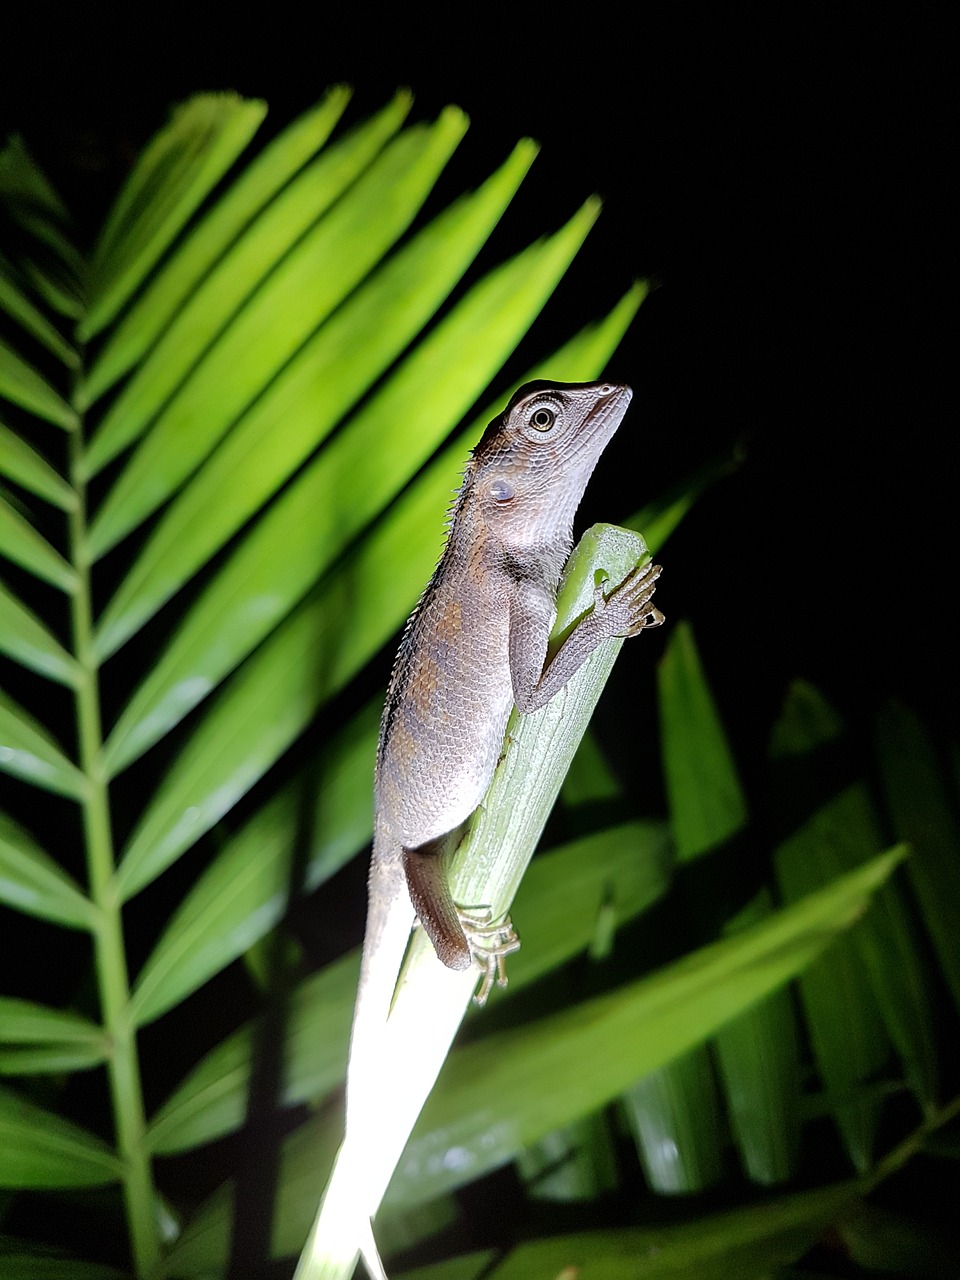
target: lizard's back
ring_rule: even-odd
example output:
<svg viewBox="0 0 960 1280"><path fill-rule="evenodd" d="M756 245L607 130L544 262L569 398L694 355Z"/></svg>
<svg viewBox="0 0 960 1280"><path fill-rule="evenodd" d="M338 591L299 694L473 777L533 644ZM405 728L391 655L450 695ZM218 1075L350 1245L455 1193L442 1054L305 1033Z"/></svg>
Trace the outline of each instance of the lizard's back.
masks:
<svg viewBox="0 0 960 1280"><path fill-rule="evenodd" d="M376 795L378 815L403 846L414 847L443 836L461 824L480 803L496 766L513 700L508 656L509 602L502 572L479 545L448 548L409 622L394 667L384 711L378 755Z"/></svg>

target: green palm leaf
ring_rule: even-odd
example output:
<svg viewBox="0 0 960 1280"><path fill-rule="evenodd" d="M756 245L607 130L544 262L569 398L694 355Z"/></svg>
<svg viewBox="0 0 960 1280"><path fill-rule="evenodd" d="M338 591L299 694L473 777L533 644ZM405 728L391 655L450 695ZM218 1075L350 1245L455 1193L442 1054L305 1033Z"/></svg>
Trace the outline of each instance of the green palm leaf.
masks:
<svg viewBox="0 0 960 1280"><path fill-rule="evenodd" d="M50 789L77 802L88 856L89 899L19 825L3 820L0 886L8 906L93 933L103 1022L90 1042L44 1034L40 1022L58 1015L4 1004L5 1068L22 1075L91 1065L106 1056L116 1107L118 1153L137 1268L148 1269L158 1247L132 1024L155 1018L260 938L279 919L298 810L295 787L283 790L235 836L168 930L131 994L120 927L119 903L144 888L226 814L399 626L427 571L451 481L449 452L397 503L397 495L487 386L545 303L598 213L591 201L560 231L477 279L435 327L430 325L517 191L536 149L522 142L497 172L399 244L468 126L453 107L433 124L400 129L411 102L407 93L339 139L328 140L349 96L339 88L276 138L233 182L223 182L263 119L265 106L228 95L201 96L179 109L144 153L113 206L88 267L73 248L63 207L23 146L11 142L0 162L0 194L25 239L0 272L0 301L15 338L0 348L0 394L10 406L0 437L0 467L31 498L68 513L64 538L49 540L49 517L35 519L28 503L0 497L0 552L24 572L71 595L72 635L61 637L10 587L0 593L3 649L20 664L75 691L79 754L74 760L31 709L6 693L0 704L0 767L27 785ZM350 724L324 754L328 824L307 879L315 886L361 846L369 829L369 761L376 716L373 709ZM119 650L199 574L205 584L188 608L174 602L179 621L159 661L144 673L107 739L99 703L113 676L101 661ZM194 707L200 709L173 767L147 800L121 854L114 851L109 779L173 730ZM597 373L644 295L634 289L603 326L584 334L559 377L590 377ZM94 614L91 567L155 513L154 528L133 554L106 610ZM73 432L66 476L48 461L37 418ZM114 469L106 494L91 506L85 487L109 463ZM262 828L276 819L273 860L253 858ZM242 527L244 534L212 579L207 565ZM62 327L66 315L91 356L88 369ZM72 373L48 373L34 349L42 348ZM346 636L344 601L359 596ZM216 937L212 953L188 941ZM39 1164L21 1183L42 1182ZM45 1121L22 1111L20 1125Z"/></svg>

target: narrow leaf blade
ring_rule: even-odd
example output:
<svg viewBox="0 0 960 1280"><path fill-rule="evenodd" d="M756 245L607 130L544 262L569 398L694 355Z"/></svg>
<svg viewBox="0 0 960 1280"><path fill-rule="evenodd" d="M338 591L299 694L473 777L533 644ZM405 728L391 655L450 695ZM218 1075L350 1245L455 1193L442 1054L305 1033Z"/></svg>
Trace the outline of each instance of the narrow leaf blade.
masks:
<svg viewBox="0 0 960 1280"><path fill-rule="evenodd" d="M719 1118L719 1107L709 1054L704 1046L698 1046L645 1076L625 1091L621 1098L649 1186L659 1194L683 1194L696 1193L716 1184L722 1176L722 1128Z"/></svg>
<svg viewBox="0 0 960 1280"><path fill-rule="evenodd" d="M940 767L928 735L912 710L892 703L881 712L877 726L877 751L888 803L896 834L910 843L912 853L907 865L907 873L956 1006L960 1007L960 933L956 927L960 914L960 839Z"/></svg>
<svg viewBox="0 0 960 1280"><path fill-rule="evenodd" d="M0 472L34 494L52 503L65 511L72 511L76 506L76 493L43 458L15 433L0 422Z"/></svg>
<svg viewBox="0 0 960 1280"><path fill-rule="evenodd" d="M372 828L372 777L379 721L379 701L372 703L329 743L316 764L254 817L224 847L193 888L164 931L138 977L131 999L132 1015L139 1026L153 1020L247 950L273 927L289 906L294 848L304 860L304 889L309 892L323 883L369 839Z"/></svg>
<svg viewBox="0 0 960 1280"><path fill-rule="evenodd" d="M467 127L461 112L449 107L434 125L410 128L388 145L367 171L284 259L259 290L254 305L243 308L160 415L107 496L90 528L91 556L99 557L166 501L219 442L231 426L310 335L360 281L405 230L421 206Z"/></svg>
<svg viewBox="0 0 960 1280"><path fill-rule="evenodd" d="M24 1047L6 1048L0 1047L0 1076L32 1076L46 1074L60 1075L97 1067L106 1061L109 1055L109 1042L105 1036L99 1045L66 1043Z"/></svg>
<svg viewBox="0 0 960 1280"><path fill-rule="evenodd" d="M76 798L85 794L87 784L84 776L64 755L49 733L22 708L0 690L0 769L45 789Z"/></svg>
<svg viewBox="0 0 960 1280"><path fill-rule="evenodd" d="M706 1280L765 1280L781 1273L778 1268L799 1258L814 1244L854 1195L853 1187L841 1184L722 1214L689 1220L677 1225L585 1232L520 1243L491 1270L489 1264L475 1271L475 1280L552 1280L570 1275L582 1280Z"/></svg>
<svg viewBox="0 0 960 1280"><path fill-rule="evenodd" d="M4 1249L0 1257L0 1280L87 1280L129 1280L129 1273L107 1265L72 1257L64 1252L12 1240L7 1236L4 1241Z"/></svg>
<svg viewBox="0 0 960 1280"><path fill-rule="evenodd" d="M76 884L34 841L25 830L4 814L0 812L0 900L20 911L70 927L90 928L95 921L95 909Z"/></svg>
<svg viewBox="0 0 960 1280"><path fill-rule="evenodd" d="M233 322L242 306L269 307L269 299L257 294L278 264L304 234L312 228L400 126L407 104L400 98L327 151L281 193L211 268L208 276L197 285L106 414L94 438L85 464L92 475L144 433L160 410L182 384L198 360ZM172 271L176 284L182 271L192 273L192 238L156 281L158 290ZM118 341L139 342L142 335L132 327L140 309L136 307L117 333ZM209 215L216 228L219 224L223 201ZM229 204L236 194L236 186L224 199ZM250 170L237 182L240 187L250 175ZM143 299L144 308L151 300L150 292ZM188 260L181 267L181 254ZM272 312L265 319L276 320Z"/></svg>
<svg viewBox="0 0 960 1280"><path fill-rule="evenodd" d="M102 350L85 381L85 406L90 405L142 358L233 239L302 166L323 145L349 101L350 89L337 85L329 90L321 102L293 122L248 166L137 298Z"/></svg>
<svg viewBox="0 0 960 1280"><path fill-rule="evenodd" d="M121 1174L122 1164L107 1147L91 1134L6 1090L0 1090L0 1186L11 1188L52 1188L101 1186L116 1182Z"/></svg>
<svg viewBox="0 0 960 1280"><path fill-rule="evenodd" d="M0 340L0 396L53 424L68 430L76 429L79 422L78 415L54 388L21 356L4 342Z"/></svg>
<svg viewBox="0 0 960 1280"><path fill-rule="evenodd" d="M801 1074L797 1023L789 991L782 988L723 1026L713 1044L724 1089L734 1138L747 1176L765 1186L785 1181L794 1174L800 1143L800 1118L798 1102L801 1095ZM765 889L727 925L726 933L735 933L770 916L774 910L771 894Z"/></svg>
<svg viewBox="0 0 960 1280"><path fill-rule="evenodd" d="M878 1075L887 1061L889 1047L874 997L852 938L840 938L829 953L815 962L800 979L800 994L820 1075L829 1094L836 1097L835 1116L853 1165L861 1172L870 1165L878 1115L875 1100L857 1098L858 1086ZM775 867L782 895L787 903L796 901L822 885L833 881L841 865L834 852L830 837L837 812L829 805L775 850Z"/></svg>
<svg viewBox="0 0 960 1280"><path fill-rule="evenodd" d="M94 255L90 306L79 327L81 339L88 341L109 323L136 289L201 202L249 142L266 114L266 103L243 100L232 94L199 95L177 108L169 124L158 133L142 153L107 219Z"/></svg>
<svg viewBox="0 0 960 1280"><path fill-rule="evenodd" d="M55 1043L84 1044L100 1043L103 1039L103 1032L97 1025L78 1015L33 1002L10 997L0 996L0 1042L10 1044L32 1044Z"/></svg>
<svg viewBox="0 0 960 1280"><path fill-rule="evenodd" d="M0 651L24 666L68 686L74 686L78 678L78 664L46 627L4 584L0 581Z"/></svg>
<svg viewBox="0 0 960 1280"><path fill-rule="evenodd" d="M4 498L0 496L0 554L44 580L66 592L72 592L76 587L77 577L75 571L38 531Z"/></svg>
<svg viewBox="0 0 960 1280"><path fill-rule="evenodd" d="M24 331L30 334L71 370L79 365L79 355L63 338L58 331L28 296L14 282L12 270L0 254L0 309L13 319Z"/></svg>
<svg viewBox="0 0 960 1280"><path fill-rule="evenodd" d="M674 629L658 670L658 681L663 761L673 829L680 861L688 861L716 847L742 827L747 817L746 806L729 746L688 625L682 622Z"/></svg>
<svg viewBox="0 0 960 1280"><path fill-rule="evenodd" d="M799 828L800 839L815 838L821 850L807 865L810 875L819 864L821 875L855 866L883 846L879 824L865 783L854 783L837 792L828 747L843 731L838 715L814 687L797 682L791 688L775 734L781 790L797 805L816 810ZM937 1057L932 1010L919 942L897 881L880 890L862 925L850 936L888 1035L903 1062L908 1082L925 1108L932 1107L936 1094ZM838 1043L834 1052L843 1058L846 1046Z"/></svg>

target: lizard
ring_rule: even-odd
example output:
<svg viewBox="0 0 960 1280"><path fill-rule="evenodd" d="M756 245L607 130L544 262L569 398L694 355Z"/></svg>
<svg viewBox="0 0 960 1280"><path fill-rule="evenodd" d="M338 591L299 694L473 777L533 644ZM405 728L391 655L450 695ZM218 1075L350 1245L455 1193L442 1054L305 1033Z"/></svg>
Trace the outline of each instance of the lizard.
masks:
<svg viewBox="0 0 960 1280"><path fill-rule="evenodd" d="M548 658L548 640L555 619L557 585L571 549L574 516L597 461L620 424L633 395L630 387L609 382L565 383L538 381L522 386L484 432L469 461L449 515L447 539L439 561L406 626L392 672L382 717L375 766L374 839L368 885L368 911L347 1076L346 1135L363 1109L376 1104L386 1022L411 929L419 919L443 964L460 971L478 962L484 974L476 999L482 1003L495 980L505 986L504 956L520 946L509 920L491 922L487 912L461 909L452 901L443 855L483 799L499 759L511 709L527 714L547 704L605 638L631 636L664 620L651 602L661 567L651 564L634 570L610 590L597 586L593 605ZM383 1275L371 1234L361 1251L373 1275Z"/></svg>

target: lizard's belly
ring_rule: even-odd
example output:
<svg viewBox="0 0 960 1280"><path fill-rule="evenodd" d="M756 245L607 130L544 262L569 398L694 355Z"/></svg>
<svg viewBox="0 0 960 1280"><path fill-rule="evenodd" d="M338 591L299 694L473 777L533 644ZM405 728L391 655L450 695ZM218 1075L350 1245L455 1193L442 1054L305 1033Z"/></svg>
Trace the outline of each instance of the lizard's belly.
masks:
<svg viewBox="0 0 960 1280"><path fill-rule="evenodd" d="M472 638L461 632L447 644L434 626L428 643L419 643L415 635L394 676L393 699L385 717L378 763L377 802L380 815L405 847L416 847L454 830L477 808L490 783L502 748L506 725L513 703L507 647L507 627L491 616L480 634Z"/></svg>

